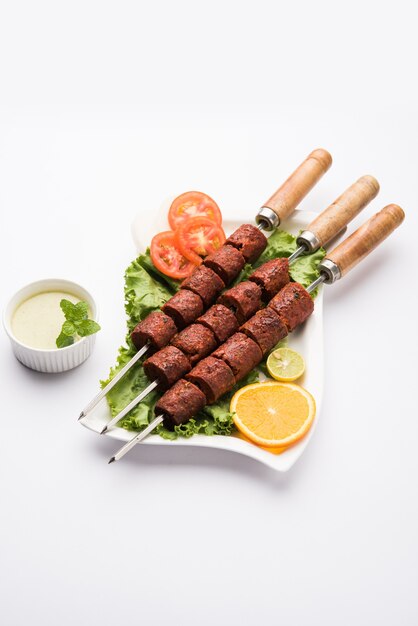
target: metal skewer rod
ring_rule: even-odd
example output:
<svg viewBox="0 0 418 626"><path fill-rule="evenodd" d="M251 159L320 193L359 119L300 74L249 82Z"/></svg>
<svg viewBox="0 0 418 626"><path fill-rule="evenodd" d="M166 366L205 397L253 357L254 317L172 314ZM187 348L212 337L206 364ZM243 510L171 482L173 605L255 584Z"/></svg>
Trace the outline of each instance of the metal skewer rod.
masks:
<svg viewBox="0 0 418 626"><path fill-rule="evenodd" d="M288 259L289 264L290 264L297 259L300 255L305 253L309 251L308 250L307 246L303 245L300 245L293 254L289 256Z"/></svg>
<svg viewBox="0 0 418 626"><path fill-rule="evenodd" d="M122 447L118 451L108 462L109 464L115 461L118 461L138 443L142 440L149 434L163 421L164 417L161 415L155 418L147 427Z"/></svg>
<svg viewBox="0 0 418 626"><path fill-rule="evenodd" d="M312 293L316 288L324 282L326 281L327 277L326 273L322 273L319 277L306 288L307 293Z"/></svg>
<svg viewBox="0 0 418 626"><path fill-rule="evenodd" d="M134 356L98 394L93 398L83 410L80 414L78 419L80 420L86 416L105 396L119 381L130 368L146 353L149 348L149 344L144 345Z"/></svg>
<svg viewBox="0 0 418 626"><path fill-rule="evenodd" d="M121 411L109 422L105 425L100 434L104 434L107 430L113 426L123 418L131 410L139 403L150 393L157 387L159 383L158 378L149 384L140 394L136 397Z"/></svg>

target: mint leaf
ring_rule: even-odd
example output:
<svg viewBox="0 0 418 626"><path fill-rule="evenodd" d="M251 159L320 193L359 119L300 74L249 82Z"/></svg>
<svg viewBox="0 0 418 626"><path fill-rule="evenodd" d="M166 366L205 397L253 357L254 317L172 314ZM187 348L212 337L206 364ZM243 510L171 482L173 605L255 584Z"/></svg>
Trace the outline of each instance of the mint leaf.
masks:
<svg viewBox="0 0 418 626"><path fill-rule="evenodd" d="M63 348L72 345L74 342L74 338L73 336L69 336L62 332L61 332L57 339L56 340L56 346L59 348Z"/></svg>
<svg viewBox="0 0 418 626"><path fill-rule="evenodd" d="M75 308L73 312L73 321L83 320L87 320L88 316L88 303L84 301L79 301L75 306Z"/></svg>
<svg viewBox="0 0 418 626"><path fill-rule="evenodd" d="M63 324L60 334L56 340L56 344L59 349L73 344L75 340L75 336L84 337L98 332L101 328L99 324L93 320L88 320L88 303L84 301L80 301L74 304L67 299L60 300L60 306L65 316L66 320Z"/></svg>
<svg viewBox="0 0 418 626"><path fill-rule="evenodd" d="M85 319L75 323L76 331L78 335L82 337L93 334L97 332L101 329L100 325L93 320Z"/></svg>
<svg viewBox="0 0 418 626"><path fill-rule="evenodd" d="M70 336L74 335L76 331L76 327L73 323L69 321L65 321L63 324L61 331L61 334L63 334L70 337Z"/></svg>
<svg viewBox="0 0 418 626"><path fill-rule="evenodd" d="M84 301L81 301L75 304L70 301L66 299L62 299L60 303L61 308L64 314L67 321L74 322L83 320L88 318L88 303Z"/></svg>
<svg viewBox="0 0 418 626"><path fill-rule="evenodd" d="M75 306L72 302L67 299L62 299L60 302L60 306L63 312L66 319L72 321L74 314Z"/></svg>

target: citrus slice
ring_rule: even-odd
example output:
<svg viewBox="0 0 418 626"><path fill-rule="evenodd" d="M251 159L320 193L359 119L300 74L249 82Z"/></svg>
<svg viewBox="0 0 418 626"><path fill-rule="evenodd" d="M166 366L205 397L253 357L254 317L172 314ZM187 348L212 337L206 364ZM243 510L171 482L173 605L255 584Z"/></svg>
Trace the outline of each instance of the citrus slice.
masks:
<svg viewBox="0 0 418 626"><path fill-rule="evenodd" d="M285 382L291 382L301 377L305 370L305 362L302 356L297 352L287 347L283 347L275 350L270 354L267 360L267 368L271 377L277 380Z"/></svg>
<svg viewBox="0 0 418 626"><path fill-rule="evenodd" d="M257 383L246 386L237 391L231 401L230 409L237 429L251 441L261 446L270 447L286 447L295 443L307 433L314 419L316 410L315 401L310 393L298 385L290 383L271 382Z"/></svg>

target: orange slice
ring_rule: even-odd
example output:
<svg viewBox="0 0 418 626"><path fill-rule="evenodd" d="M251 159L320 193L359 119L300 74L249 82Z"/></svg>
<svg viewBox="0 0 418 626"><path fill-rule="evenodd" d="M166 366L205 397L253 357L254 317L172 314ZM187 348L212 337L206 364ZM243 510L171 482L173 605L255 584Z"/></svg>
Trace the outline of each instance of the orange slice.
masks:
<svg viewBox="0 0 418 626"><path fill-rule="evenodd" d="M254 443L264 447L286 447L295 443L307 433L314 419L316 410L315 401L310 393L298 385L290 383L266 382L253 384L242 388L236 392L231 401L230 409L233 414L235 424L239 431Z"/></svg>
<svg viewBox="0 0 418 626"><path fill-rule="evenodd" d="M276 447L258 446L262 449L272 454L278 455L281 454L286 451L287 447ZM253 445L253 442L240 432L238 436L241 439L252 445Z"/></svg>

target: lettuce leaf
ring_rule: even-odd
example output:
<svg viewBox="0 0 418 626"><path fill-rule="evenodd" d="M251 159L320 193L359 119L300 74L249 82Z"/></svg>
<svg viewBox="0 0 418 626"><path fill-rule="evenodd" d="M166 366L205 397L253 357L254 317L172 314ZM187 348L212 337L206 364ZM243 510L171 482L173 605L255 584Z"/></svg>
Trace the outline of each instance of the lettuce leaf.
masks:
<svg viewBox="0 0 418 626"><path fill-rule="evenodd" d="M286 231L280 230L276 230L269 236L267 247L254 264L254 268L256 268L268 261L276 258L287 257L291 255L297 248L296 237Z"/></svg>
<svg viewBox="0 0 418 626"><path fill-rule="evenodd" d="M318 265L325 255L325 250L322 248L310 255L299 257L295 262L291 264L289 271L291 277L293 281L298 282L304 286L305 288L313 282L319 275L317 268ZM317 290L312 294L314 298L317 292Z"/></svg>
<svg viewBox="0 0 418 626"><path fill-rule="evenodd" d="M128 331L130 332L136 324L150 313L160 308L174 293L165 282L156 278L143 264L151 263L148 253L145 255L141 255L130 264L125 273L125 308L128 318Z"/></svg>
<svg viewBox="0 0 418 626"><path fill-rule="evenodd" d="M157 310L180 288L180 281L176 281L164 275L154 267L147 249L146 254L141 255L130 264L125 273L125 308L127 316L127 328L126 345L119 349L116 365L111 369L107 380L100 381L103 388L115 375L134 355L136 351L130 339L130 333L137 323L153 311ZM165 439L176 439L180 437L190 437L198 433L208 435L229 435L234 431L233 416L229 411L230 399L237 389L258 380L259 376L258 370L254 370L217 403L207 407L187 423L169 430L161 424L155 432ZM107 400L113 418L150 383L141 365L137 363L107 395ZM247 264L235 282L245 280L254 268L269 260L280 257L288 257L296 248L296 237L284 231L277 230L269 237L267 248L253 266ZM154 417L154 407L161 394L154 390L147 398L131 411L118 425L124 428L135 431L142 430ZM302 257L292 264L290 272L292 279L301 283L305 287L318 277L317 266L325 253L322 249L313 255Z"/></svg>

